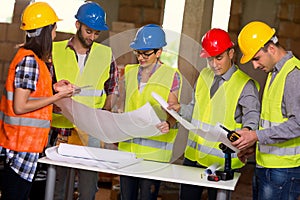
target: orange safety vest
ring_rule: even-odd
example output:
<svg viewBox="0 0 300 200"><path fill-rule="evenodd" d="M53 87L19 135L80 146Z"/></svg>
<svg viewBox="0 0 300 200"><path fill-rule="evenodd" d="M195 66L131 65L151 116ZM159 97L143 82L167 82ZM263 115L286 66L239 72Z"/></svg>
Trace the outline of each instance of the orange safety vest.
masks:
<svg viewBox="0 0 300 200"><path fill-rule="evenodd" d="M11 150L23 152L35 152L37 153L42 152L48 141L48 135L50 128L52 105L46 106L40 109L27 113L18 115L14 113L13 106L14 90L15 92L14 84L16 65L26 56L33 55L37 62L39 69L39 76L36 87L36 91L31 92L29 99L38 99L53 96L51 75L45 63L34 54L31 50L27 50L23 48L20 48L10 65L6 82L1 101L0 109L0 146Z"/></svg>

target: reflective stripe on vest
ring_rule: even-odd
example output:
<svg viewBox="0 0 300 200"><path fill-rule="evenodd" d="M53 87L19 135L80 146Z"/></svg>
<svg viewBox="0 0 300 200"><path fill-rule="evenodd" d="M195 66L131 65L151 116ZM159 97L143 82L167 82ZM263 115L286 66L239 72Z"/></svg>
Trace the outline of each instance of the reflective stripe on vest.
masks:
<svg viewBox="0 0 300 200"><path fill-rule="evenodd" d="M257 159L259 159L260 163L266 163L266 161L264 161L260 160L264 154L269 155L268 158L272 158L272 156L275 156L275 158L278 158L278 156L283 156L281 157L287 158L287 156L295 157L295 161L297 164L297 159L300 159L295 156L300 154L300 148L299 144L300 142L300 138L295 138L295 139L280 143L276 144L269 145L258 143L257 152L261 152L257 155ZM265 120L261 120L261 124L260 129L264 129L269 128L273 126L277 126L281 123L275 123ZM289 162L292 159L288 159ZM279 167L277 163L276 165L278 167ZM288 166L292 165L294 164L288 164L290 165ZM286 163L287 164L291 162Z"/></svg>
<svg viewBox="0 0 300 200"><path fill-rule="evenodd" d="M167 133L162 135L163 137L158 136L147 138L134 138L134 139L119 143L119 150L125 151L134 152L138 158L142 158L146 160L152 160L160 162L169 162L172 156L173 145L177 134L177 129L172 129ZM161 141L165 138L166 142ZM160 140L155 140L158 139Z"/></svg>
<svg viewBox="0 0 300 200"><path fill-rule="evenodd" d="M50 126L50 121L48 120L37 119L31 118L17 117L13 117L5 115L4 114L4 113L0 111L0 116L6 124L12 125L23 126L28 126L44 128L49 128Z"/></svg>
<svg viewBox="0 0 300 200"><path fill-rule="evenodd" d="M262 103L261 120L260 129L271 128L269 127L277 126L287 121L288 119L282 115L282 102L284 93L285 81L289 73L296 68L300 69L300 61L294 57L289 59L280 70L274 79L270 86L271 77L271 73L268 74L262 99ZM287 168L296 167L300 166L300 137L274 144L263 144L260 142L257 143L256 160L259 165L268 168Z"/></svg>
<svg viewBox="0 0 300 200"><path fill-rule="evenodd" d="M93 43L82 73L80 72L74 51L67 46L68 40L57 42L53 42L53 61L57 80L65 79L78 86L82 86L91 85L94 89L86 89L82 90L79 94L72 97L74 100L84 104L92 108L103 108L106 98L106 94L104 90L104 85L105 81L109 79L110 74L109 73L111 62L112 55L111 48L97 43ZM63 115L59 114L55 114L52 123L52 127L63 128L72 128L73 126L71 122L66 119Z"/></svg>
<svg viewBox="0 0 300 200"><path fill-rule="evenodd" d="M187 145L192 148L196 150L200 151L203 153L212 155L223 158L224 157L224 153L218 148L217 149L213 148L203 145L200 144L195 141L188 138ZM192 121L193 125L197 124L201 126L196 126L198 127L202 127L201 129L205 131L208 131L214 129L214 126L212 126L208 124L203 123L193 119ZM237 154L232 154L232 158L237 158ZM218 144L217 146L219 146L220 143L215 143ZM240 128L235 129L238 130L240 130Z"/></svg>
<svg viewBox="0 0 300 200"><path fill-rule="evenodd" d="M246 84L250 79L250 77L238 69L233 74L229 81L225 81L216 92L214 96L210 98L209 90L213 82L214 74L212 70L208 68L204 68L201 72L197 82L195 97L195 104L192 121L193 125L203 130L209 130L214 127L217 122L224 124L228 129L235 130L240 129L242 125L236 122L234 118L236 107L238 104L238 100ZM190 131L188 138L188 143L185 152L185 157L193 161L196 161L200 164L206 167L218 162L220 165L224 165L224 153L219 148L219 142L214 142L208 141L196 134ZM232 168L241 168L244 164L238 159L236 154L232 154ZM219 102L221 98L223 102ZM227 101L226 99L231 99Z"/></svg>
<svg viewBox="0 0 300 200"><path fill-rule="evenodd" d="M277 155L281 156L290 155L299 155L300 153L300 146L293 147L289 148L282 148L275 146L264 145L260 144L259 148L260 152L265 153Z"/></svg>
<svg viewBox="0 0 300 200"><path fill-rule="evenodd" d="M206 146L201 145L196 142L192 140L188 139L187 143L188 145L188 146L205 154L208 154L213 155L217 157L222 157L220 158L224 157L224 153L221 151L217 149L208 147ZM237 154L232 154L231 157L233 158L237 158Z"/></svg>
<svg viewBox="0 0 300 200"><path fill-rule="evenodd" d="M269 128L273 126L278 126L280 123L271 122L267 120L261 119L260 120L260 126L264 129Z"/></svg>
<svg viewBox="0 0 300 200"><path fill-rule="evenodd" d="M172 150L173 148L173 143L164 142L160 141L151 140L146 138L136 138L129 140L123 142L129 143L133 143L132 142L137 144L145 146L159 149Z"/></svg>
<svg viewBox="0 0 300 200"><path fill-rule="evenodd" d="M85 90L87 89L83 90L77 95L80 96L103 96L101 95L105 94L105 90L104 89L102 90Z"/></svg>
<svg viewBox="0 0 300 200"><path fill-rule="evenodd" d="M12 92L7 92L6 88L4 88L3 91L3 95L6 96L7 100L13 101L14 93ZM38 97L29 97L28 100L37 100L42 98L43 97L36 98Z"/></svg>
<svg viewBox="0 0 300 200"><path fill-rule="evenodd" d="M13 106L15 87L14 89L15 71L16 66L22 61L25 56L33 56L37 63L39 74L36 86L36 90L30 93L29 100L33 100L52 96L52 84L51 75L45 63L41 60L30 50L20 48L11 63L9 69L9 71L1 101L0 122L0 146L11 150L23 152L34 152L38 153L42 152L48 141L48 134L50 129L50 125L52 109L52 105L45 106L37 110L36 110L22 114L15 114Z"/></svg>
<svg viewBox="0 0 300 200"><path fill-rule="evenodd" d="M154 92L162 96L163 99L167 100L173 83L175 73L179 71L163 64L161 65L149 79L145 87L141 93L139 91L137 78L139 65L126 65L125 70L125 82L126 90L125 111L127 112L138 109L146 103L149 102L152 106L156 112L160 119L165 120L167 116L158 103L152 96L151 93ZM177 133L178 129L171 129L169 132L161 135L147 138L134 138L134 139L119 143L119 150L132 152L136 154L138 157L142 157L144 159L157 161L164 162L169 162L171 158L172 154L173 144L175 140Z"/></svg>

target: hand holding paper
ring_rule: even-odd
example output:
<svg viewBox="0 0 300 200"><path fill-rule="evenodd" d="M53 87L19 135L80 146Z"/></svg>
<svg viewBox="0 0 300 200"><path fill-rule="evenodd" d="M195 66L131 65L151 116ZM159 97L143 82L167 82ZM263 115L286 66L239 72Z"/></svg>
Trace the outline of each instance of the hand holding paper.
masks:
<svg viewBox="0 0 300 200"><path fill-rule="evenodd" d="M84 105L74 100L70 99L63 99L56 102L56 105L60 107L63 115L80 129L85 132L92 136L97 138L102 141L108 143L113 143L122 141L138 137L147 137L156 136L161 134L156 125L161 122L157 116L155 112L149 103L138 109L130 112L124 113L112 113L104 110L91 108Z"/></svg>
<svg viewBox="0 0 300 200"><path fill-rule="evenodd" d="M154 92L152 92L152 95L155 100L158 101L159 104L173 117L182 124L185 128L189 130L194 129L196 129L193 125L183 118L174 110L169 110L168 108L168 104L161 96Z"/></svg>
<svg viewBox="0 0 300 200"><path fill-rule="evenodd" d="M216 126L208 128L207 130L200 129L196 127L192 124L180 116L176 111L168 109L168 104L161 96L154 92L152 92L152 95L155 100L173 117L183 126L188 130L192 131L205 139L210 141L221 142L231 149L236 152L239 152L239 150L231 144L231 143L227 138L227 132L223 129L220 127L221 123L217 123Z"/></svg>

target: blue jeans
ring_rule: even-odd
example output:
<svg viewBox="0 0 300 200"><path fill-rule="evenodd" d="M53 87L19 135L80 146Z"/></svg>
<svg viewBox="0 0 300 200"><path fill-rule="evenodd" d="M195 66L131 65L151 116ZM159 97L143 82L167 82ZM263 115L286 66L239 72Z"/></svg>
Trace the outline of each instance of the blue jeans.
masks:
<svg viewBox="0 0 300 200"><path fill-rule="evenodd" d="M160 181L156 180L146 179L134 177L124 176L120 176L120 186L121 200L156 200L158 195L160 185Z"/></svg>
<svg viewBox="0 0 300 200"><path fill-rule="evenodd" d="M300 196L300 167L294 168L255 168L255 175L253 185L253 199L262 200L297 200Z"/></svg>
<svg viewBox="0 0 300 200"><path fill-rule="evenodd" d="M185 184L181 184L180 187L180 200L193 200L193 199L197 200L201 199L202 193L205 188L206 187L191 185ZM217 189L215 188L208 188L210 187L206 188L208 193L208 199L211 200L215 200L217 197ZM184 158L184 160L183 165L187 166L198 167L202 167L198 165L196 161L192 161L186 158Z"/></svg>

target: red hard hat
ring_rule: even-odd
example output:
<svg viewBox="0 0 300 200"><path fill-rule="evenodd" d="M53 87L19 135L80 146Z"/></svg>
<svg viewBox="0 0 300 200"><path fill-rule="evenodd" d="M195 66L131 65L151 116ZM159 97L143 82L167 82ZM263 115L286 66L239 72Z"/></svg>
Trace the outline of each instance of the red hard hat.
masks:
<svg viewBox="0 0 300 200"><path fill-rule="evenodd" d="M202 38L202 49L200 53L200 57L205 58L209 57L213 57L221 54L229 48L233 47L235 45L234 44L231 40L229 34L225 31L221 29L217 28L216 28L209 30Z"/></svg>

